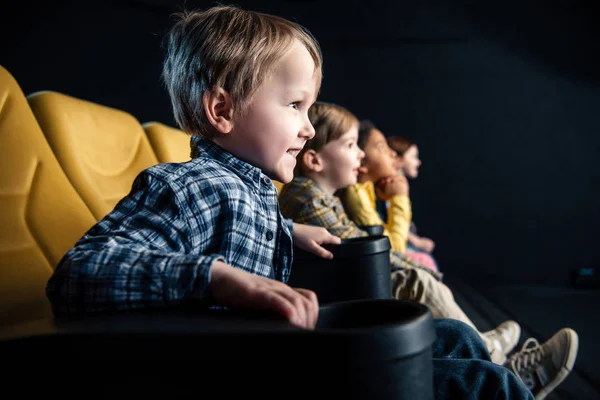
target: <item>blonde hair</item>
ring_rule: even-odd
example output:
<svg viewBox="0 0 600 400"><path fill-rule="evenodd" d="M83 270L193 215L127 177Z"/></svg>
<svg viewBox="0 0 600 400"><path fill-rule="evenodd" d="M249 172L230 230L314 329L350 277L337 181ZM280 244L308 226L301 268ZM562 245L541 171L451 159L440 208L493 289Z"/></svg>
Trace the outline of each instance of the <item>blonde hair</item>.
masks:
<svg viewBox="0 0 600 400"><path fill-rule="evenodd" d="M163 68L163 79L170 96L175 119L180 128L188 133L210 138L216 135L215 129L209 122L205 113L202 100L205 93L216 87L221 87L231 95L237 112L243 108L256 90L270 74L278 60L286 54L295 40L299 40L306 48L313 59L317 76L317 93L320 86L322 74L322 57L319 44L309 31L297 24L276 16L244 10L229 6L219 6L203 11L184 12L177 15L178 19L167 36L167 54Z"/></svg>
<svg viewBox="0 0 600 400"><path fill-rule="evenodd" d="M305 175L302 157L306 151L311 150L318 152L328 143L338 139L346 133L353 127L359 127L359 122L357 117L344 107L332 103L320 102L315 102L310 108L308 112L309 119L315 130L315 134L313 138L307 142L302 150L297 156L298 161L294 172L296 176L301 176Z"/></svg>

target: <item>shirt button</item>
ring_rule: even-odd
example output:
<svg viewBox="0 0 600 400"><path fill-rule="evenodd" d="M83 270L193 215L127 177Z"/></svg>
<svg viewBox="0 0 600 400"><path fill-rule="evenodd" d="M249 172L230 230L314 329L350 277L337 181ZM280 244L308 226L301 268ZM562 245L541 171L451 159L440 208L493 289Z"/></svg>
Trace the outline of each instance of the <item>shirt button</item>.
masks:
<svg viewBox="0 0 600 400"><path fill-rule="evenodd" d="M271 180L267 177L264 177L263 179L263 183L266 185L270 185L271 184Z"/></svg>
<svg viewBox="0 0 600 400"><path fill-rule="evenodd" d="M266 236L267 241L271 241L272 240L274 235L272 231L267 231Z"/></svg>

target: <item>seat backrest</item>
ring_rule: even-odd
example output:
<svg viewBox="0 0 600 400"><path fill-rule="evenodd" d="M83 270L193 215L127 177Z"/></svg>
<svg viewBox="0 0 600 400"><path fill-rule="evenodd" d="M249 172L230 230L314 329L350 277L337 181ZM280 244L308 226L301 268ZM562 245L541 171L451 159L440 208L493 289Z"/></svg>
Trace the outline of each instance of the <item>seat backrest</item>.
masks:
<svg viewBox="0 0 600 400"><path fill-rule="evenodd" d="M164 163L169 162L184 162L190 160L190 136L183 131L166 125L159 122L145 122L143 126L148 136L150 142L160 162ZM279 193L284 184L278 181L272 181Z"/></svg>
<svg viewBox="0 0 600 400"><path fill-rule="evenodd" d="M273 181L274 184L279 194L280 192L281 194L281 189L283 188L284 184L278 181Z"/></svg>
<svg viewBox="0 0 600 400"><path fill-rule="evenodd" d="M158 158L159 162L163 163L174 162L183 162L191 160L190 151L190 136L182 130L171 127L159 122L152 121L144 124L143 126L152 147Z"/></svg>
<svg viewBox="0 0 600 400"><path fill-rule="evenodd" d="M0 326L51 316L49 303L45 295L45 286L59 260L96 221L61 169L57 160L49 147L20 87L12 75L0 65L0 148L2 152L0 159L0 255Z"/></svg>
<svg viewBox="0 0 600 400"><path fill-rule="evenodd" d="M62 168L77 191L98 220L110 212L114 207L130 190L135 177L143 170L159 162L140 123L131 115L123 111L51 91L41 91L27 96L30 105L48 141Z"/></svg>

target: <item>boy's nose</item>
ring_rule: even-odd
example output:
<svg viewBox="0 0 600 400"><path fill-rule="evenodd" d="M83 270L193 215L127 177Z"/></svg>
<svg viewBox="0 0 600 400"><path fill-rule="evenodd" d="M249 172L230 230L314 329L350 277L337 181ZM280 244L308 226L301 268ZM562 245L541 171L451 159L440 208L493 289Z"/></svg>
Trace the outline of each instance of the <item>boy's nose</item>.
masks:
<svg viewBox="0 0 600 400"><path fill-rule="evenodd" d="M306 118L306 122L300 132L300 137L302 137L308 140L312 139L315 135L315 130L313 126L307 116Z"/></svg>

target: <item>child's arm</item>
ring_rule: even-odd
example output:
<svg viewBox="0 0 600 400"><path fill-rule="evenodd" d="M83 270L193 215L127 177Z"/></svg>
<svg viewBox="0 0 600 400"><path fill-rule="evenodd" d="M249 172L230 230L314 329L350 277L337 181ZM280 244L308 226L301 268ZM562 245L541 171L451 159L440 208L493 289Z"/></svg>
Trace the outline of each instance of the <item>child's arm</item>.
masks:
<svg viewBox="0 0 600 400"><path fill-rule="evenodd" d="M318 310L316 295L311 291L292 288L278 281L258 276L226 264L224 258L217 254L199 254L191 249L205 245L212 234L206 232L212 224L209 220L193 224L184 218L185 199L168 185L143 173L134 183L131 194L121 201L109 215L95 226L65 255L47 285L47 294L56 315L160 307L180 304L185 300L204 300L209 304L255 309L269 310L281 314L294 324L309 328L315 327ZM209 204L199 204L199 210L210 210ZM210 218L210 212L200 212L202 218Z"/></svg>
<svg viewBox="0 0 600 400"><path fill-rule="evenodd" d="M345 210L350 216L353 222L357 225L369 226L372 225L385 225L384 221L380 217L376 210L375 197L374 191L372 189L371 182L366 184L358 184L347 188L344 193L343 198L343 202Z"/></svg>
<svg viewBox="0 0 600 400"><path fill-rule="evenodd" d="M428 238L419 236L409 231L408 239L411 244L415 247L419 249L429 253L433 252L435 246L435 242Z"/></svg>
<svg viewBox="0 0 600 400"><path fill-rule="evenodd" d="M63 258L48 283L46 290L55 314L135 309L179 304L185 299L204 299L207 295L212 265L218 260L225 261L222 256L215 254L198 255L191 252L193 232L181 211L181 201L170 186L146 174L142 174L134 182L131 193L119 203L113 211L91 229Z"/></svg>
<svg viewBox="0 0 600 400"><path fill-rule="evenodd" d="M329 202L325 203L320 198L315 198L303 204L302 209L296 211L294 216L294 220L299 223L310 225L323 227L333 235L343 239L368 236L366 232L357 227L355 223L351 221L345 212L342 204L337 198L331 206Z"/></svg>
<svg viewBox="0 0 600 400"><path fill-rule="evenodd" d="M295 245L302 249L313 253L321 257L328 259L332 259L334 254L320 246L323 244L341 244L341 238L334 236L322 227L311 226L303 224L295 223L293 225L293 237Z"/></svg>
<svg viewBox="0 0 600 400"><path fill-rule="evenodd" d="M345 194L344 205L346 209L352 217L352 220L358 225L384 225L384 234L389 237L393 249L400 252L406 251L409 227L412 216L410 200L407 194L398 193L394 195L396 189L394 185L399 186L401 182L396 182L392 185L383 187L384 200L389 200L388 219L387 224L383 221L376 210L375 197L375 190L373 184L356 185L347 189Z"/></svg>
<svg viewBox="0 0 600 400"><path fill-rule="evenodd" d="M387 224L385 226L384 233L389 237L393 249L402 253L406 252L410 222L412 215L411 203L409 197L405 195L395 195L389 199L388 218Z"/></svg>
<svg viewBox="0 0 600 400"><path fill-rule="evenodd" d="M213 266L211 274L210 291L214 300L219 304L231 307L262 310L275 312L283 316L290 322L296 325L310 329L314 328L317 322L319 305L316 294L310 290L302 289L295 289L279 281L261 277L230 266L217 260Z"/></svg>
<svg viewBox="0 0 600 400"><path fill-rule="evenodd" d="M410 231L409 230L408 236L408 240L414 247L419 248L420 248L420 237L416 234Z"/></svg>

